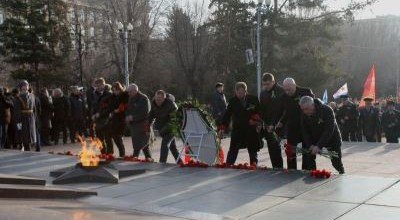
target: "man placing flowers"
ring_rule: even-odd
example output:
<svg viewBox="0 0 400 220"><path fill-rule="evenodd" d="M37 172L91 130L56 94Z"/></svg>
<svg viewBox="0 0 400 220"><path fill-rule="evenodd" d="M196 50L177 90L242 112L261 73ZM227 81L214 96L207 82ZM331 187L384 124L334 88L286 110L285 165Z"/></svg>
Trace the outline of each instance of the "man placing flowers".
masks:
<svg viewBox="0 0 400 220"><path fill-rule="evenodd" d="M258 151L262 148L261 134L262 122L259 110L259 102L257 97L247 93L247 85L243 82L238 82L235 86L235 96L229 100L229 103L226 111L223 117L221 125L219 127L219 132L222 132L227 129L232 119L232 124L231 141L226 163L228 165L233 165L236 161L239 150L247 148L249 155L251 164L256 165L258 161L257 156Z"/></svg>
<svg viewBox="0 0 400 220"><path fill-rule="evenodd" d="M301 127L303 139L303 148L309 149L309 153L303 154L303 169L308 170L316 170L316 154L319 154L325 147L328 151L337 153L337 157L331 157L332 166L341 174L345 173L341 157L341 150L342 140L333 111L330 107L322 103L319 99L315 99L309 96L305 96L300 99L299 104L303 113L301 119Z"/></svg>

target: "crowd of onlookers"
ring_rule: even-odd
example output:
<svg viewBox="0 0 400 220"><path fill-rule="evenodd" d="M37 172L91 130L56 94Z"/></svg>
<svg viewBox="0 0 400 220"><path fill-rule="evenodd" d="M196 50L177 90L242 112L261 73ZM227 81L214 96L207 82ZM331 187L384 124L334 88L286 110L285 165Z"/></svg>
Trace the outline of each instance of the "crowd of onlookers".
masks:
<svg viewBox="0 0 400 220"><path fill-rule="evenodd" d="M398 110L400 107L393 97L381 98L374 101L371 97L367 97L363 100L364 102L361 107L359 100L353 99L344 94L337 102L328 103L334 111L340 128L343 140L348 141L363 141L363 136L367 142L381 142L383 137L385 137L387 143L397 143L400 136L400 114Z"/></svg>

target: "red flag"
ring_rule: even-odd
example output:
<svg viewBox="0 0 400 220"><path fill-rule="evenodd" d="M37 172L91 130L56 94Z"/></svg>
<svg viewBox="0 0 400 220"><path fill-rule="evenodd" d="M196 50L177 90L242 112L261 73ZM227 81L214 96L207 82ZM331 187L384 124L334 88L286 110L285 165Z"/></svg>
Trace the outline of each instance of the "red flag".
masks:
<svg viewBox="0 0 400 220"><path fill-rule="evenodd" d="M373 99L375 102L376 94L376 70L375 65L373 65L368 76L366 81L365 81L363 94L362 97L360 104L360 106L365 106L364 98L369 97Z"/></svg>

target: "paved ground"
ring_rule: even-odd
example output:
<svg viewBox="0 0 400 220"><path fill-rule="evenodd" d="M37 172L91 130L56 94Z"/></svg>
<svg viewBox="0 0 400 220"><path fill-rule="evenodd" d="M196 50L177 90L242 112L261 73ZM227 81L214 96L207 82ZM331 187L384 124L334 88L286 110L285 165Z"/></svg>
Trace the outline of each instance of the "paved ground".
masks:
<svg viewBox="0 0 400 220"><path fill-rule="evenodd" d="M129 219L278 219L282 220L289 219L338 219L343 220L366 219L398 220L400 215L400 166L399 162L400 150L399 145L358 143L347 143L343 148L345 166L348 174L342 176L336 175L327 180L315 179L299 171L291 171L287 173L279 171L251 171L218 169L180 168L172 164L151 164L124 162L116 162L117 167L134 168L145 168L147 172L141 175L124 179L118 184L70 184L62 187L97 191L99 195L76 200L0 200L0 219ZM77 158L50 154L10 151L0 151L0 173L33 177L46 179L50 187L52 178L48 175L50 171L75 164ZM70 150L78 152L79 146L65 145L67 146L48 147L44 149L59 152ZM267 149L263 149L260 154L261 164L270 166ZM332 170L329 161L319 156L318 167ZM240 155L238 162L248 162L247 154L244 150ZM154 157L158 159L158 148L153 147ZM13 211L17 205L19 212Z"/></svg>
<svg viewBox="0 0 400 220"><path fill-rule="evenodd" d="M393 177L400 178L400 165L399 161L400 155L400 145L382 143L378 144L373 144L361 142L359 143L346 143L342 146L343 160L347 174L354 174L366 176L370 176ZM76 154L80 151L80 144L68 144L64 145L47 147L43 147L43 151L48 152L48 151L57 152L71 151ZM265 146L259 153L259 157L260 165L271 167L271 163L269 157L267 148ZM334 171L329 160L323 157L318 157L317 160L318 168L327 169ZM152 150L153 158L158 162L159 156L160 137L159 137L153 145ZM248 155L246 150L241 150L238 158L237 163L249 162ZM127 150L127 154L132 154L132 146L129 138L125 138L124 142ZM224 139L222 144L226 157L229 147L229 139ZM175 163L171 155L169 155L168 160L169 163ZM298 167L301 168L301 158L298 158ZM115 146L115 156L119 155Z"/></svg>

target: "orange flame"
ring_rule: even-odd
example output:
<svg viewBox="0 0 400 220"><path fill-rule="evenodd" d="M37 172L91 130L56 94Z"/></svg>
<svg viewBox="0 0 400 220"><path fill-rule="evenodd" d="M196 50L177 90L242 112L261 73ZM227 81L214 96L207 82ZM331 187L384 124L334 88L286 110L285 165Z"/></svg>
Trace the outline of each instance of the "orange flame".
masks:
<svg viewBox="0 0 400 220"><path fill-rule="evenodd" d="M91 167L98 166L100 162L100 158L98 155L102 154L100 152L103 147L102 142L97 138L92 138L89 143L83 138L79 136L78 135L78 139L82 145L82 149L79 154L79 158L82 165L82 166L87 167Z"/></svg>

